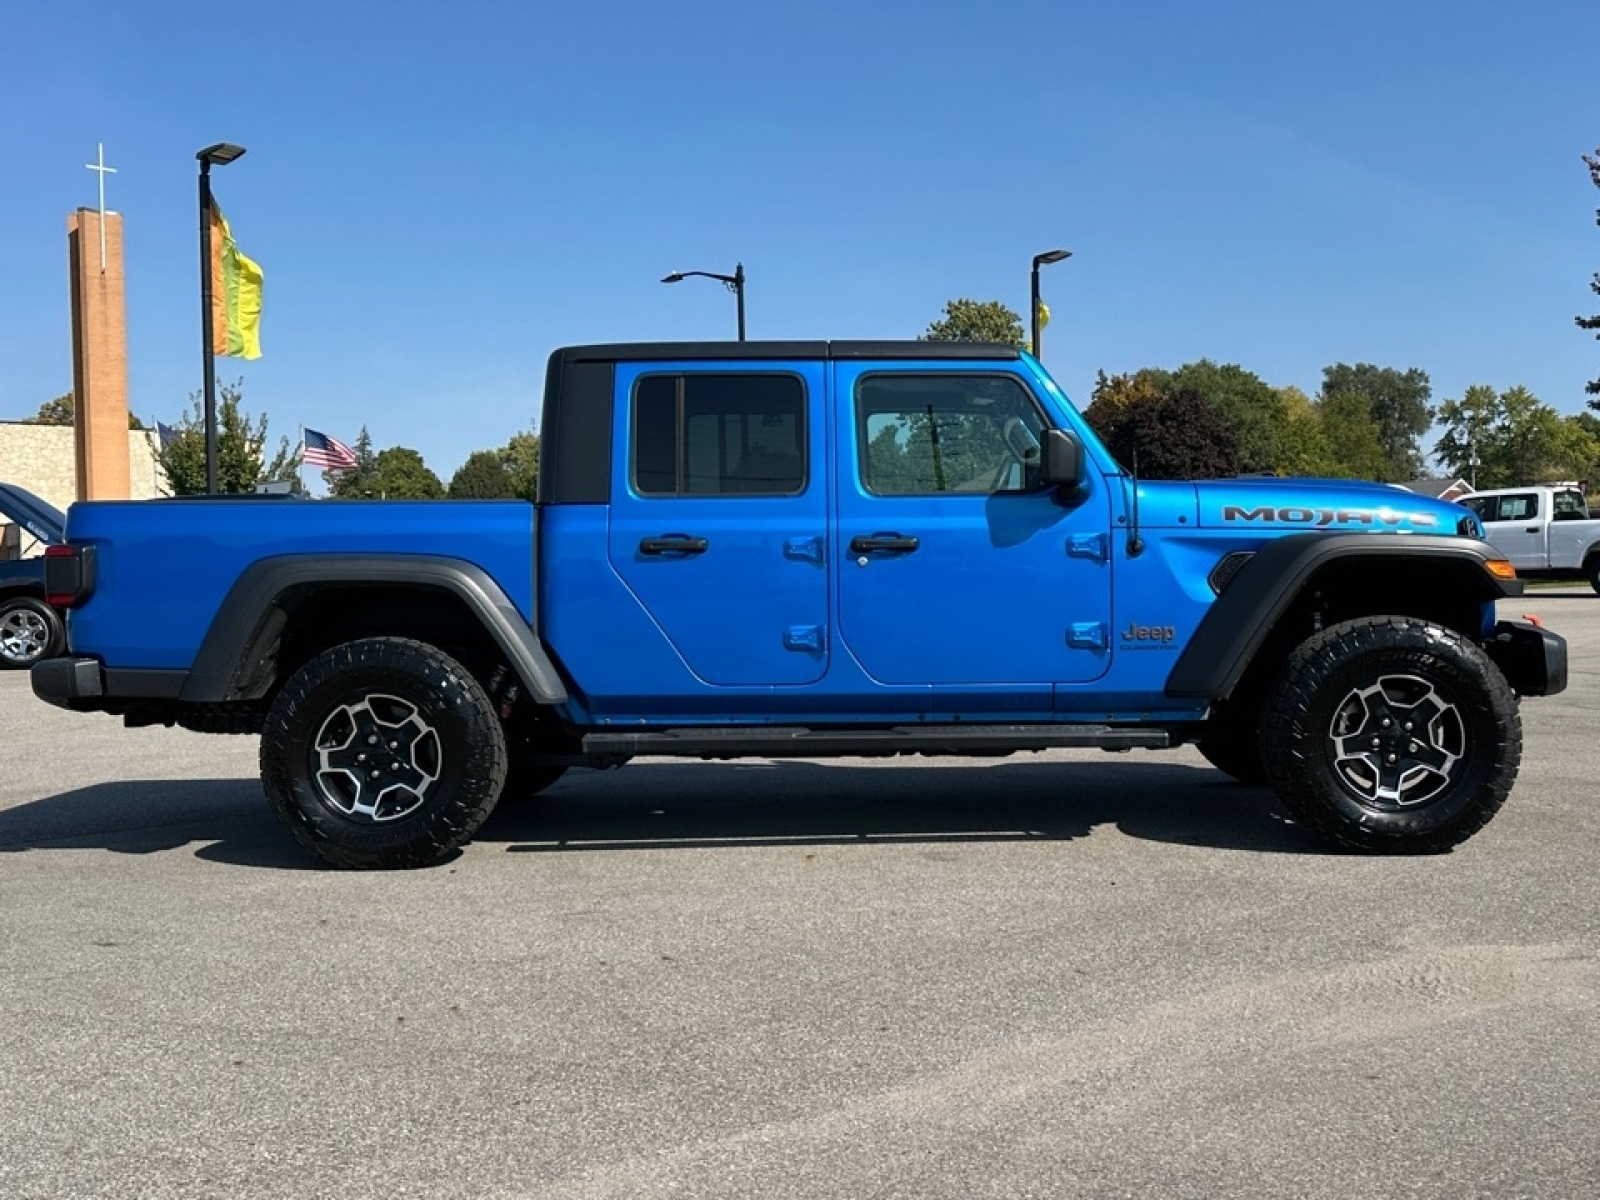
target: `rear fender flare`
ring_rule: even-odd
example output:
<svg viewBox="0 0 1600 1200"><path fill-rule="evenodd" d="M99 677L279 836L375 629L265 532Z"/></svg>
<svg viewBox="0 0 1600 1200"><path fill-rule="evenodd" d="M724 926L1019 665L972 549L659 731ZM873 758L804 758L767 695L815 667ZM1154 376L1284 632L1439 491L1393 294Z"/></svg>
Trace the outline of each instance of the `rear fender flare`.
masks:
<svg viewBox="0 0 1600 1200"><path fill-rule="evenodd" d="M200 648L179 698L185 702L219 702L242 699L258 660L274 642L283 625L283 611L277 603L287 592L319 585L393 585L443 591L459 599L493 639L528 693L542 704L562 704L568 697L563 681L538 638L535 625L525 619L497 582L483 568L464 560L441 556L359 554L284 555L260 560L242 572L228 592Z"/></svg>

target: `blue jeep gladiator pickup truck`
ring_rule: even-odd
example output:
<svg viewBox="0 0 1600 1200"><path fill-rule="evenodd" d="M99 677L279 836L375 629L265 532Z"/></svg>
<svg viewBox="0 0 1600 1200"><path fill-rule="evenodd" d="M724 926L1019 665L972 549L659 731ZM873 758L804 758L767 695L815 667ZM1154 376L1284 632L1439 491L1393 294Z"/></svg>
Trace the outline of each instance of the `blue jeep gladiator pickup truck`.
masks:
<svg viewBox="0 0 1600 1200"><path fill-rule="evenodd" d="M574 766L615 767L635 756L993 755L1058 747L1163 748L1193 741L1213 764L1243 782L1271 784L1293 817L1343 846L1369 851L1445 851L1487 824L1511 790L1522 750L1517 696L1555 694L1566 684L1566 642L1536 625L1496 621L1495 602L1522 587L1467 509L1375 485L1303 480L1136 481L1116 463L1035 358L1009 347L926 341L582 345L552 354L544 392L539 502L314 502L252 497L75 504L47 566L50 600L70 610L68 654L32 668L35 693L58 706L207 731L260 733L264 790L278 818L310 853L345 867L405 867L433 862L470 838L502 795L531 795Z"/></svg>

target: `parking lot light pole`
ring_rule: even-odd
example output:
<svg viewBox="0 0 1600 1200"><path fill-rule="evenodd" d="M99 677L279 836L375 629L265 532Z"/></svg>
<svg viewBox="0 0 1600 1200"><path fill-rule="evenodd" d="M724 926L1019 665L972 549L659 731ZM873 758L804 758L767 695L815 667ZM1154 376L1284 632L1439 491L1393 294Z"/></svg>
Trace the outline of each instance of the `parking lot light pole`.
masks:
<svg viewBox="0 0 1600 1200"><path fill-rule="evenodd" d="M1040 289L1040 267L1044 264L1059 262L1071 257L1072 251L1056 249L1037 254L1032 258L1031 281L1031 349L1035 358L1042 358L1040 308L1041 304Z"/></svg>
<svg viewBox="0 0 1600 1200"><path fill-rule="evenodd" d="M212 165L224 166L236 160L246 152L243 147L227 143L218 143L196 152L199 163L199 216L203 362L203 375L206 494L216 495L218 487L217 471L218 459L215 383L212 260L211 249L212 199L209 176Z"/></svg>
<svg viewBox="0 0 1600 1200"><path fill-rule="evenodd" d="M730 275L701 271L672 272L659 281L665 284L677 283L688 277L705 277L721 282L736 295L738 341L746 341L744 287L745 289L745 274L742 263L737 263L734 274Z"/></svg>

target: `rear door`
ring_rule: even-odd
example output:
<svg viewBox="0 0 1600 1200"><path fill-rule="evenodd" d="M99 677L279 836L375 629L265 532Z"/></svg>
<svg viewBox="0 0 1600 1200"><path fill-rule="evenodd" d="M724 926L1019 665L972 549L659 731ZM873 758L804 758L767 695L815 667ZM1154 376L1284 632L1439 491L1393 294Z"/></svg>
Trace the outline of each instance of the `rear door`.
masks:
<svg viewBox="0 0 1600 1200"><path fill-rule="evenodd" d="M1519 569L1536 570L1548 566L1545 527L1550 515L1542 510L1540 492L1531 491L1501 494L1482 515L1488 540Z"/></svg>
<svg viewBox="0 0 1600 1200"><path fill-rule="evenodd" d="M1567 569L1582 567L1590 547L1600 540L1600 523L1590 519L1588 510L1582 491L1563 489L1552 492L1552 513L1547 536L1549 567Z"/></svg>
<svg viewBox="0 0 1600 1200"><path fill-rule="evenodd" d="M828 666L829 608L826 545L828 501L824 446L824 366L821 362L763 363L740 361L666 367L618 364L608 551L611 565L699 681L720 686L803 685L820 679Z"/></svg>

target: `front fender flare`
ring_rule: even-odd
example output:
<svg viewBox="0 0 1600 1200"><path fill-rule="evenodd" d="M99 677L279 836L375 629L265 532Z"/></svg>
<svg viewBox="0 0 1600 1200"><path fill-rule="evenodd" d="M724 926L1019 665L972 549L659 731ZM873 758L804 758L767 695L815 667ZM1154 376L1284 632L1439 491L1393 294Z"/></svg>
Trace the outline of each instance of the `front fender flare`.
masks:
<svg viewBox="0 0 1600 1200"><path fill-rule="evenodd" d="M1488 571L1487 563L1504 557L1485 542L1470 538L1403 534L1306 532L1286 535L1265 544L1239 570L1213 604L1180 655L1164 687L1168 697L1220 700L1230 695L1252 659L1298 595L1333 563L1347 568L1364 564L1379 572L1401 560L1427 559L1453 576L1451 587L1464 580L1483 602L1522 594L1522 581L1501 579Z"/></svg>

